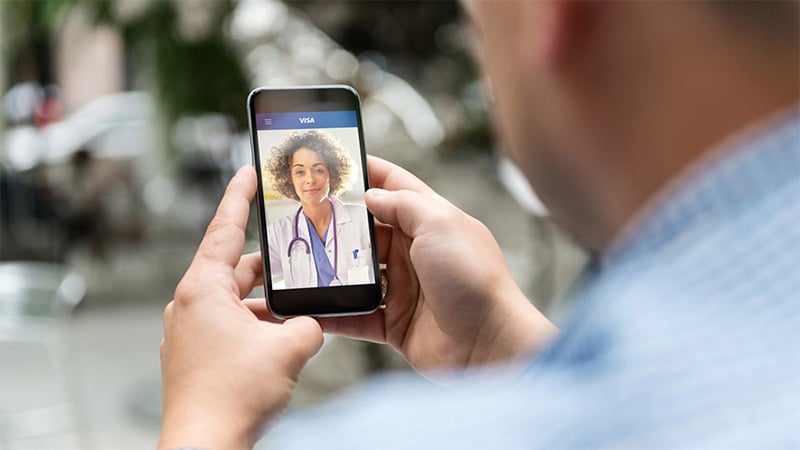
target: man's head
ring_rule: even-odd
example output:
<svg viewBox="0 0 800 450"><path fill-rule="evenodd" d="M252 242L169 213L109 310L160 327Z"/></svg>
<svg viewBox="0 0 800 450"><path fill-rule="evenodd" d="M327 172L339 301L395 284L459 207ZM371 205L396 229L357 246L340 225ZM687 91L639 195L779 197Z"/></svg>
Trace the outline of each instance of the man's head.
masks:
<svg viewBox="0 0 800 450"><path fill-rule="evenodd" d="M466 7L482 44L482 63L491 84L496 124L512 158L522 169L556 221L573 233L579 242L591 250L602 251L643 203L678 173L730 133L752 121L798 101L798 2L680 2L666 1L595 2L555 1L467 1Z"/></svg>

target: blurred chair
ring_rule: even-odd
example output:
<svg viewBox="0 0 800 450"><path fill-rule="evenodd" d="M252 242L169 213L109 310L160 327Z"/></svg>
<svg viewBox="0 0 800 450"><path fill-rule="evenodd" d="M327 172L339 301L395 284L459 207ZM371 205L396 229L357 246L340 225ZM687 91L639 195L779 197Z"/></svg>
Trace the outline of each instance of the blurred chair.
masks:
<svg viewBox="0 0 800 450"><path fill-rule="evenodd" d="M16 261L12 262L0 262L0 443L15 439L27 438L65 432L79 429L79 421L75 406L68 400L71 396L64 367L67 357L63 340L63 327L70 312L85 296L86 285L82 277L66 266L54 263ZM32 361L36 354L44 355L45 365L36 366ZM40 383L55 386L55 394Z"/></svg>

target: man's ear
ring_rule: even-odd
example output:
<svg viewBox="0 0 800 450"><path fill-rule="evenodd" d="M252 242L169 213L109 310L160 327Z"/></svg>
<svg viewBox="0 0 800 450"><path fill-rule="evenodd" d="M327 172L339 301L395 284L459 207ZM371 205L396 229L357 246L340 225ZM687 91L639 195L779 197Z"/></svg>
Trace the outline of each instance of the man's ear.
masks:
<svg viewBox="0 0 800 450"><path fill-rule="evenodd" d="M540 67L550 70L559 70L570 64L586 45L590 35L601 2L572 0L525 1L526 17L531 19L528 31L528 42L532 44L528 49L530 62Z"/></svg>

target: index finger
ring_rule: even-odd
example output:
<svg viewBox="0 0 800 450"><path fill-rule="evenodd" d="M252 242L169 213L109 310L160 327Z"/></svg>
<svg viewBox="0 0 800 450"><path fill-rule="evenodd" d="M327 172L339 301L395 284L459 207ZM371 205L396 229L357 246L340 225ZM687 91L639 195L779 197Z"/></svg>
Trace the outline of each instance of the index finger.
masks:
<svg viewBox="0 0 800 450"><path fill-rule="evenodd" d="M433 190L421 180L403 168L381 158L369 155L367 161L370 183L370 187L374 187L392 191L397 190L408 190L421 193L433 193Z"/></svg>
<svg viewBox="0 0 800 450"><path fill-rule="evenodd" d="M241 168L231 180L228 185L214 217L211 221L196 254L194 261L220 262L232 268L236 266L241 257L245 240L245 230L249 216L250 204L256 192L256 175L253 167L248 165Z"/></svg>

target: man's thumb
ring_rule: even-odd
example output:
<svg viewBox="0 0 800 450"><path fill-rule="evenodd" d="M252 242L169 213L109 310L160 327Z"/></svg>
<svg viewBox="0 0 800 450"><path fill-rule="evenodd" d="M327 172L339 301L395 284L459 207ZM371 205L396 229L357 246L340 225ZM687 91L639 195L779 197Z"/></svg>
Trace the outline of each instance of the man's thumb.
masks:
<svg viewBox="0 0 800 450"><path fill-rule="evenodd" d="M416 192L404 190L394 191L388 191L383 189L371 188L366 193L365 198L368 209L380 222L397 227L410 237L415 237L420 225L431 218L433 212L430 204L433 200Z"/></svg>
<svg viewBox="0 0 800 450"><path fill-rule="evenodd" d="M377 219L383 223L395 226L399 225L396 218L396 210L397 206L396 199L393 199L394 192L378 188L370 188L365 195L365 201L368 209Z"/></svg>
<svg viewBox="0 0 800 450"><path fill-rule="evenodd" d="M285 321L283 325L291 330L296 339L296 343L304 358L307 359L317 353L321 347L323 342L323 336L321 327L315 319L305 316L300 316L291 318Z"/></svg>

